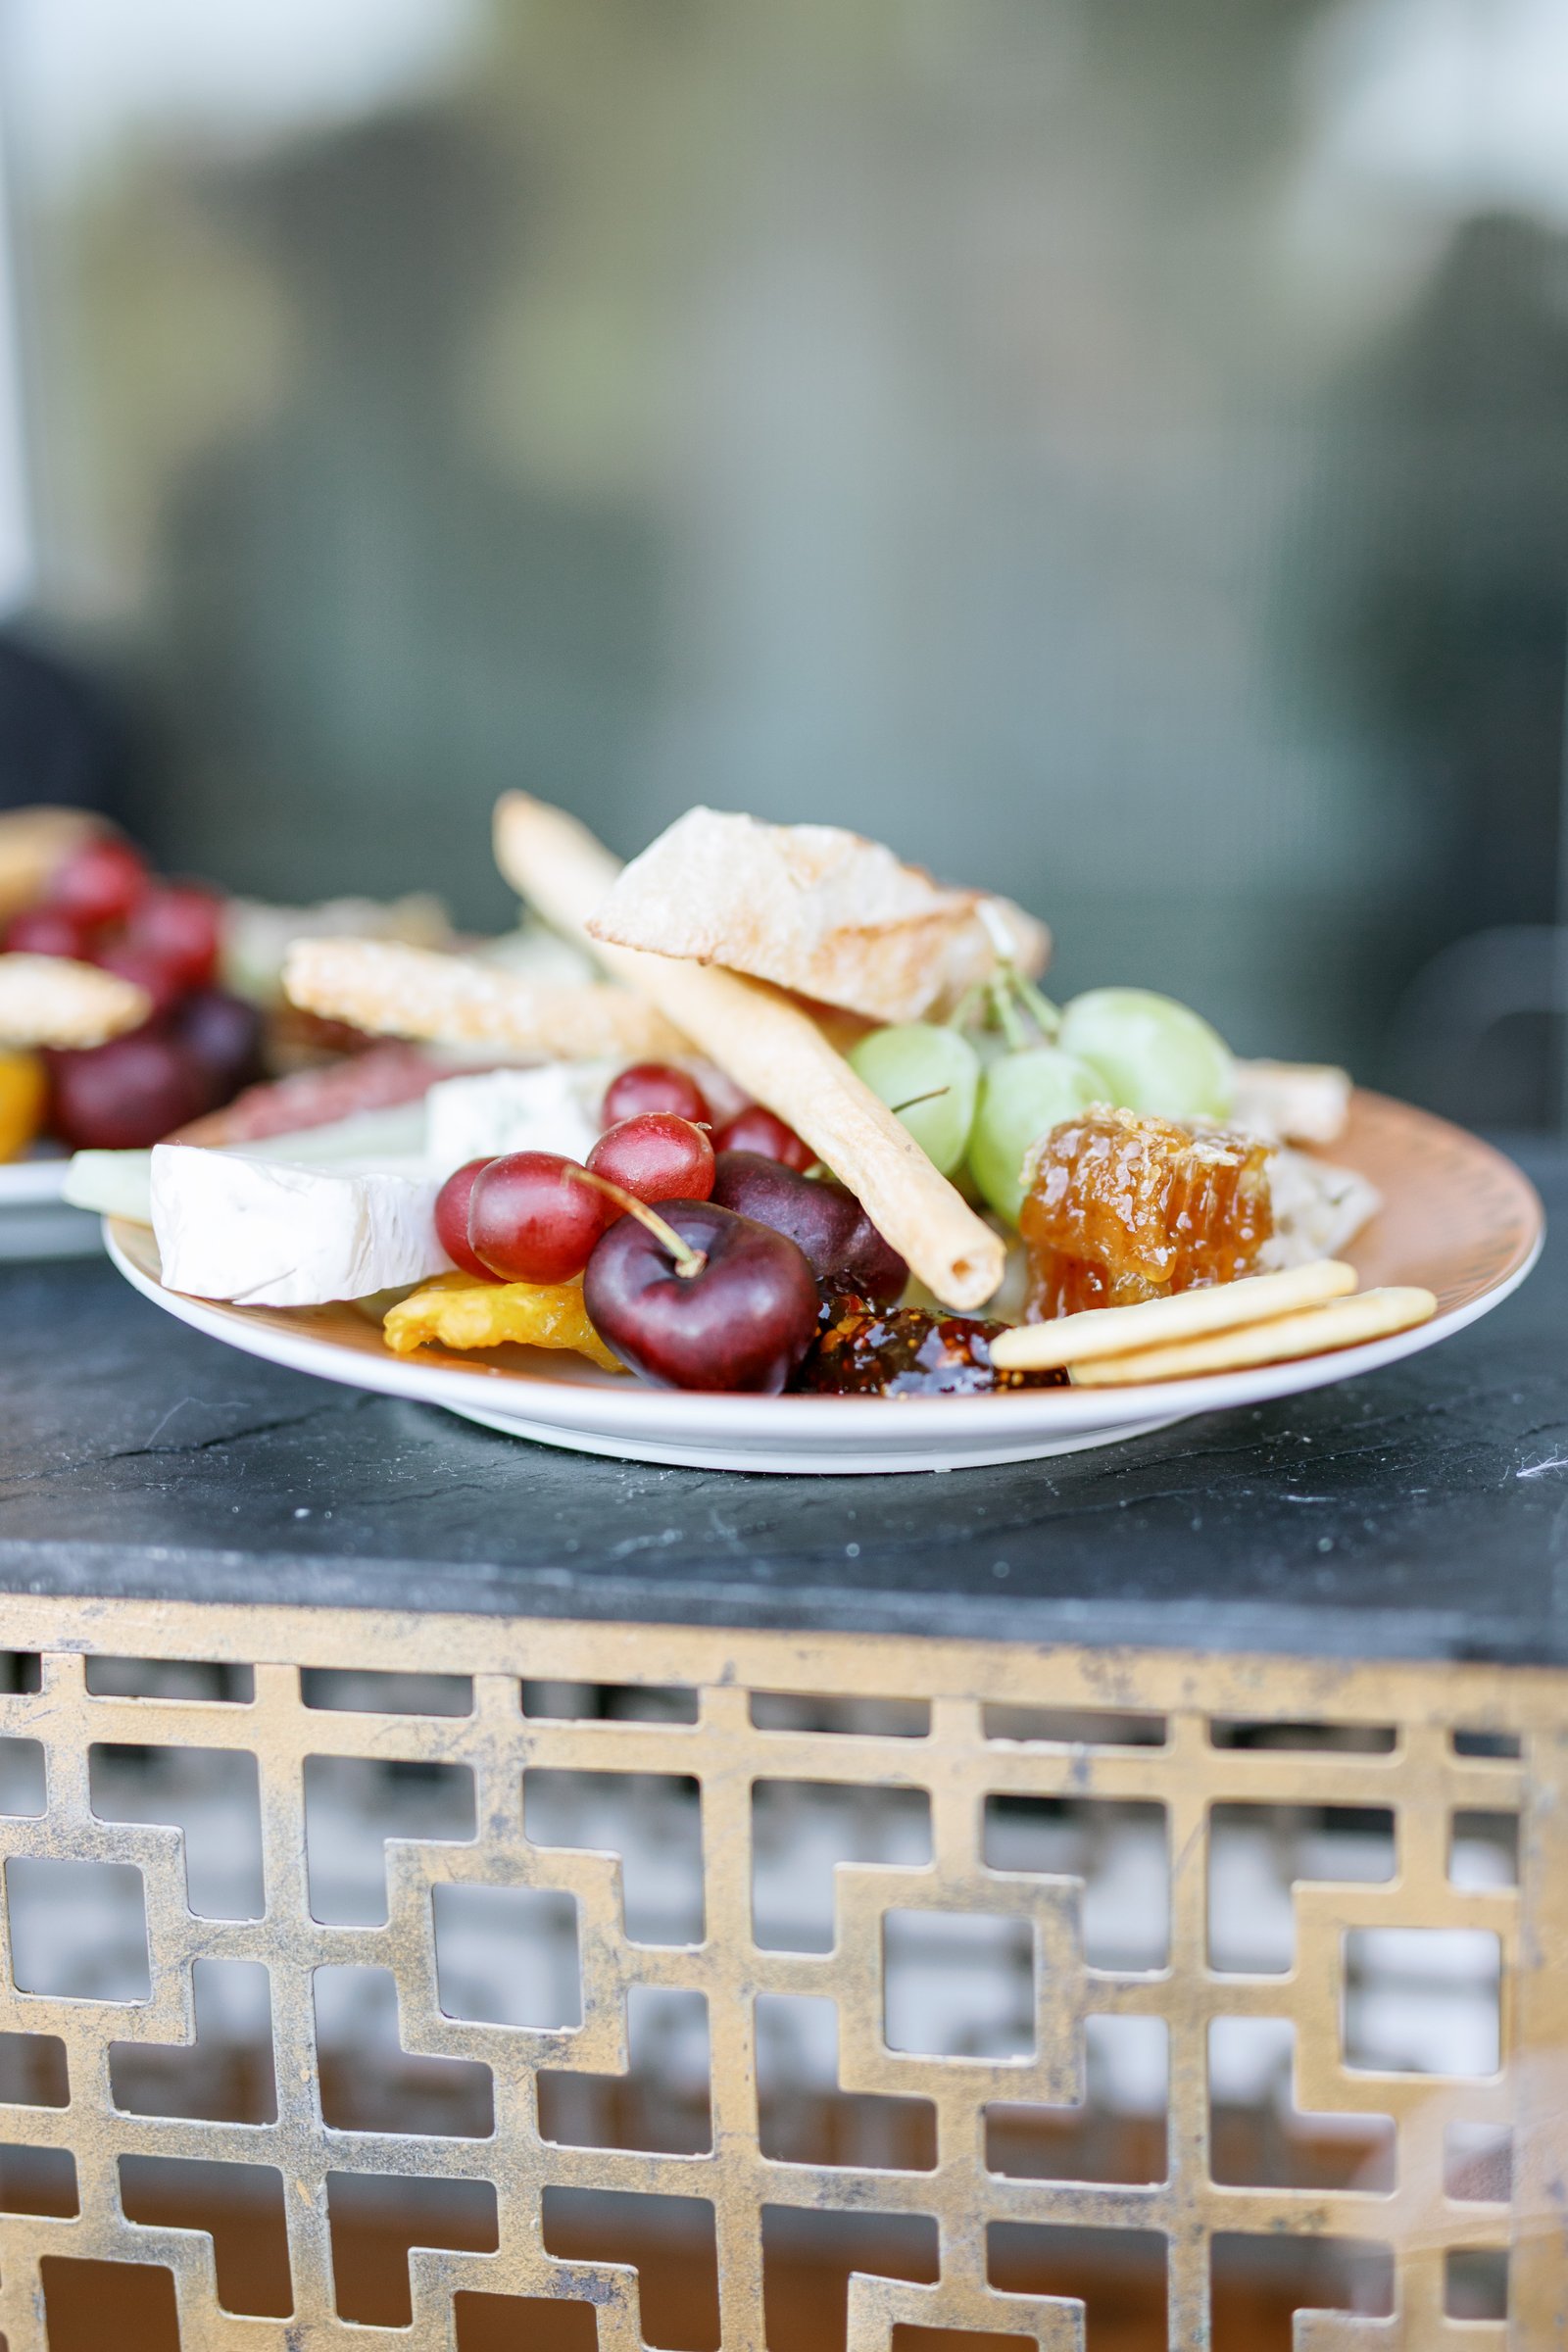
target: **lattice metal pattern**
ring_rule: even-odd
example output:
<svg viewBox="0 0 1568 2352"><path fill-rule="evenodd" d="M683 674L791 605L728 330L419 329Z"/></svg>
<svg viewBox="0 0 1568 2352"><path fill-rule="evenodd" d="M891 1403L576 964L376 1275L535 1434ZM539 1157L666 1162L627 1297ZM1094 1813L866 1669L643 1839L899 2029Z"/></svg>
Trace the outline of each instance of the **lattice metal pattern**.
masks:
<svg viewBox="0 0 1568 2352"><path fill-rule="evenodd" d="M5 1638L37 1653L0 1702L0 1827L7 1903L0 1984L0 2326L11 2352L61 2342L74 2261L166 2266L187 2348L381 2343L401 2324L418 2346L529 2341L540 2301L581 2304L584 2346L779 2342L763 2307L791 2264L839 2265L848 2352L930 2352L948 2329L1054 2349L1097 2339L1096 2295L1144 2280L1176 2347L1224 2346L1227 2301L1289 2241L1319 2251L1298 2345L1568 2344L1568 2270L1559 2224L1568 2014L1568 1764L1560 1678L1474 1670L1356 1670L958 1645L47 1601L9 1603ZM1337 2174L1285 2120L1266 2162L1228 2133L1227 2083L1272 2048L1297 2117L1339 2118ZM1129 2034L1165 2093L1140 2141L1094 2141L1094 2054ZM223 2041L220 1983L260 2020L261 2077L218 2091L180 2073ZM226 1697L128 1696L119 1653L228 1660ZM206 2199L277 2233L270 2285L240 2310ZM662 2322L636 2265L657 2244L716 2284L714 2314ZM403 2200L402 2234L368 2293L345 2291L345 2248ZM618 1714L588 1716L555 1679L622 1686ZM255 1839L197 1834L217 1788Z"/></svg>

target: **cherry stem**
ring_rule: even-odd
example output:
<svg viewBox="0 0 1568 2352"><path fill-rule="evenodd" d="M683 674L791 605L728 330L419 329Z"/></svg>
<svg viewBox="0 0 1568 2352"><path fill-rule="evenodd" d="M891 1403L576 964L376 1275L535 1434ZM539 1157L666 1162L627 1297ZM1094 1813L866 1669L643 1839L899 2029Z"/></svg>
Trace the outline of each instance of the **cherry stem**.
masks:
<svg viewBox="0 0 1568 2352"><path fill-rule="evenodd" d="M676 1276L689 1281L702 1273L708 1261L706 1252L692 1250L665 1220L648 1204L619 1185L585 1167L569 1165L565 1171L570 1178L591 1185L616 1203L623 1212L632 1215L672 1257Z"/></svg>
<svg viewBox="0 0 1568 2352"><path fill-rule="evenodd" d="M944 1085L907 1099L890 1106L894 1116L901 1116L906 1111L926 1102L945 1098L951 1091L951 1087Z"/></svg>

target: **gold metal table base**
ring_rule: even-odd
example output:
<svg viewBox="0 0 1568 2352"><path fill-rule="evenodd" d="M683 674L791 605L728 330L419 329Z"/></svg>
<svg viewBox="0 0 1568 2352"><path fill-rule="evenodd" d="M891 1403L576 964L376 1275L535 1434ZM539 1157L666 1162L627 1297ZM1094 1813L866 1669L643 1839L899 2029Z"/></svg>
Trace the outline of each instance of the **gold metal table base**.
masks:
<svg viewBox="0 0 1568 2352"><path fill-rule="evenodd" d="M1385 2264L1385 2308L1319 2313L1296 2324L1298 2347L1568 2347L1568 1676L1489 1668L1370 1665L332 1611L9 1598L0 1644L35 1656L0 1702L0 1738L41 1747L47 1802L0 1821L9 1894L38 1862L130 1866L145 1905L146 1998L107 2000L21 1986L10 1938L0 1953L0 2033L14 2062L0 2132L24 2174L66 2182L50 2211L0 2212L0 2328L10 2352L41 2352L65 2328L74 2262L161 2266L187 2351L473 2341L631 2349L653 2339L634 2262L574 2249L562 2199L591 2189L682 2230L716 2272L716 2339L729 2352L764 2343L764 2241L844 2220L849 2352L925 2352L937 2344L1082 2345L1066 2230L1093 2230L1111 2267L1157 2266L1173 2347L1207 2347L1220 2256L1288 2240L1359 2244ZM1392 1818L1396 1867L1382 1881L1295 1884L1295 1965L1265 1976L1218 1966L1210 1944L1211 1839L1232 1809L1291 1806ZM1350 2046L1356 1942L1370 1932L1444 1930L1496 1941L1498 2064L1465 2076L1367 2069ZM1392 2119L1394 2160L1380 2186L1217 2181L1210 2030L1263 2017L1295 2029L1294 2106L1302 2115ZM524 1804L531 1774L645 1775L690 1788L702 1836L701 1936L682 1942L629 1935L620 1857L545 1838ZM928 1824L928 1860L836 1863L831 1949L784 1949L760 1939L752 1898L758 1805L795 1788L901 1790ZM94 1810L94 1751L167 1746L256 1759L265 1912L241 1921L192 1911L181 1828ZM305 1790L325 1758L471 1775L471 1839L389 1838L384 1925L312 1918ZM1164 1965L1117 1968L1087 1956L1082 1881L999 1860L988 1825L1033 1815L1134 1806L1164 1825L1169 1913ZM401 2051L489 2089L482 2134L324 2122L314 1979L345 1966L391 1972ZM703 1995L710 2058L706 2135L679 2151L550 2137L542 2085L626 2079L628 1996L641 1986ZM1033 2013L1019 2047L894 2048L883 1970L904 1921L974 1915L1032 1953ZM574 1903L581 2022L527 2025L465 2015L439 1972L432 1920L455 1888ZM1107 2017L1160 2020L1170 2061L1160 2178L1120 2180L1006 2162L1009 2126L1082 2110L1087 2022ZM925 2121L895 2162L787 2160L759 2130L758 2003L777 1997L835 2004L839 2093ZM198 2036L195 1962L258 1962L270 1988L274 2094L270 2121L151 2111L125 2094L140 2052L189 2050ZM343 2315L333 2250L357 2196L465 2183L492 2215L487 2233L407 2254L412 2333ZM148 2204L159 2161L195 2159L274 2187L286 2222L285 2316L224 2309L214 2236ZM308 1703L301 1668L465 1677L449 1715ZM522 1687L559 1682L691 1691L690 1721L525 1714ZM250 1670L240 1700L116 1696L106 1657L222 1660ZM1450 1857L1455 1817L1517 1822L1517 1885L1456 1886ZM1484 2129L1507 2137L1512 2195L1480 2194L1453 2176L1453 2147ZM890 2243L929 2246L895 2277L855 2268L858 2221L883 2216ZM1453 2280L1506 2260L1507 2318L1465 2316ZM577 2304L579 2332L548 2333L543 2302ZM868 1700L906 1701L881 1730L862 1730ZM1353 1729L1357 1745L1323 1744L1322 1725Z"/></svg>

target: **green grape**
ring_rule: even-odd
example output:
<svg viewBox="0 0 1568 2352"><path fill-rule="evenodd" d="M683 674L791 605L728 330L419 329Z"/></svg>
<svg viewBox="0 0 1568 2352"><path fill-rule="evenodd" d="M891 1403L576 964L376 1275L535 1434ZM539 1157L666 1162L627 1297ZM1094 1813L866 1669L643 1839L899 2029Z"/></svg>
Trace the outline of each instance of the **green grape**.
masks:
<svg viewBox="0 0 1568 2352"><path fill-rule="evenodd" d="M1029 1148L1050 1129L1104 1098L1104 1081L1093 1067L1055 1046L1039 1046L1010 1054L988 1067L982 1080L977 1114L969 1151L969 1168L988 1204L1008 1222L1016 1225L1024 1197L1022 1166Z"/></svg>
<svg viewBox="0 0 1568 2352"><path fill-rule="evenodd" d="M858 1076L882 1102L897 1112L905 1126L941 1172L947 1175L962 1161L973 1124L981 1065L973 1049L957 1031L925 1023L911 1023L874 1030L853 1048L847 1057Z"/></svg>
<svg viewBox="0 0 1568 2352"><path fill-rule="evenodd" d="M1101 1072L1103 1093L1117 1105L1177 1120L1228 1116L1234 1102L1235 1067L1231 1054L1216 1032L1197 1012L1166 997L1139 989L1107 988L1078 996L1064 1007L1059 1045Z"/></svg>

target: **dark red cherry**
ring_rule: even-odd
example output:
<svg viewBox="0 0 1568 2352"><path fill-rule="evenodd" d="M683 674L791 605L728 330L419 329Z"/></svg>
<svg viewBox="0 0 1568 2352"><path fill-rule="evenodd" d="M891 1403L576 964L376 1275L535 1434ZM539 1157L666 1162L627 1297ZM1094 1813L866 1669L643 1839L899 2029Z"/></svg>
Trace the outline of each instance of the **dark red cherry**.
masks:
<svg viewBox="0 0 1568 2352"><path fill-rule="evenodd" d="M491 1159L473 1180L468 1206L468 1241L486 1269L505 1280L557 1285L580 1274L613 1207L581 1174L578 1164L557 1154L529 1150Z"/></svg>
<svg viewBox="0 0 1568 2352"><path fill-rule="evenodd" d="M816 1163L816 1154L791 1128L760 1104L749 1104L713 1136L714 1152L733 1151L757 1153L803 1173Z"/></svg>
<svg viewBox="0 0 1568 2352"><path fill-rule="evenodd" d="M170 1012L183 995L183 985L177 973L161 958L136 946L123 934L101 941L90 950L90 960L98 966L131 982L143 989L151 1001L154 1014Z"/></svg>
<svg viewBox="0 0 1568 2352"><path fill-rule="evenodd" d="M42 904L18 912L0 935L0 944L8 951L86 960L90 951L85 926L67 909Z"/></svg>
<svg viewBox="0 0 1568 2352"><path fill-rule="evenodd" d="M803 1250L818 1280L858 1293L876 1306L893 1306L904 1293L908 1271L905 1260L889 1245L848 1189L832 1178L808 1178L785 1164L752 1152L726 1151L718 1153L711 1197L718 1203L788 1236Z"/></svg>
<svg viewBox="0 0 1568 2352"><path fill-rule="evenodd" d="M207 1078L173 1038L152 1023L91 1050L55 1053L49 1058L52 1086L52 1126L63 1141L78 1149L146 1149L210 1106L211 1095Z"/></svg>
<svg viewBox="0 0 1568 2352"><path fill-rule="evenodd" d="M48 893L48 903L89 927L123 921L142 899L150 881L143 858L128 843L110 839L88 842L67 858L53 876Z"/></svg>
<svg viewBox="0 0 1568 2352"><path fill-rule="evenodd" d="M815 1337L819 1304L810 1266L792 1241L764 1226L710 1202L679 1201L662 1204L658 1214L684 1246L686 1271L663 1241L628 1213L612 1222L591 1252L584 1280L584 1301L593 1324L628 1366L656 1385L686 1390L778 1394L784 1389Z"/></svg>
<svg viewBox="0 0 1568 2352"><path fill-rule="evenodd" d="M168 883L150 887L130 912L125 935L128 943L159 960L184 988L211 986L216 976L220 946L221 905L217 895L198 885Z"/></svg>
<svg viewBox="0 0 1568 2352"><path fill-rule="evenodd" d="M665 1113L647 1113L622 1120L605 1133L587 1156L588 1170L609 1179L647 1203L672 1200L707 1200L712 1188L715 1156L707 1132L684 1118Z"/></svg>
<svg viewBox="0 0 1568 2352"><path fill-rule="evenodd" d="M603 1125L608 1129L629 1118L647 1113L667 1113L694 1123L709 1124L711 1115L704 1094L688 1072L672 1064L651 1062L631 1065L619 1073L607 1090L602 1112Z"/></svg>
<svg viewBox="0 0 1568 2352"><path fill-rule="evenodd" d="M449 1256L460 1269L485 1282L497 1279L475 1253L469 1241L468 1224L471 1195L477 1175L491 1163L483 1156L466 1162L446 1180L437 1197L434 1215L438 1239Z"/></svg>
<svg viewBox="0 0 1568 2352"><path fill-rule="evenodd" d="M228 1102L238 1090L263 1078L264 1019L258 1007L220 989L192 991L179 1004L172 1021L173 1032L188 1054L210 1077L214 1107Z"/></svg>

